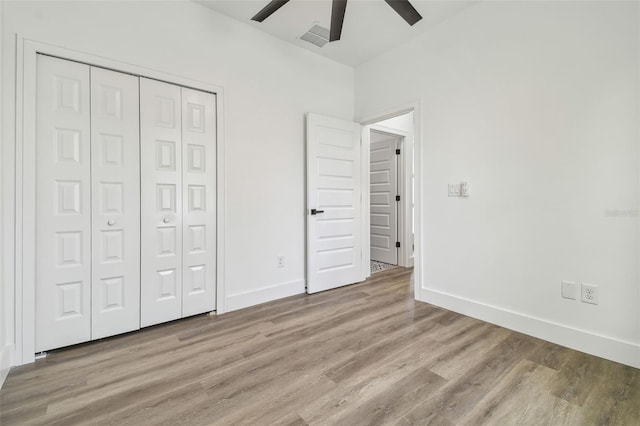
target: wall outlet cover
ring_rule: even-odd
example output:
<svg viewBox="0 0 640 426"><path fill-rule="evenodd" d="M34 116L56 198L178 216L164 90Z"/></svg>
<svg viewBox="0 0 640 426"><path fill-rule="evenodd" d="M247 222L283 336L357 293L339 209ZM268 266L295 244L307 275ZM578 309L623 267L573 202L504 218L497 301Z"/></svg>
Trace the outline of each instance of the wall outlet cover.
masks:
<svg viewBox="0 0 640 426"><path fill-rule="evenodd" d="M460 183L460 196L463 197L468 197L469 195L469 187L468 182L465 181Z"/></svg>
<svg viewBox="0 0 640 426"><path fill-rule="evenodd" d="M598 287L595 285L587 283L582 283L581 288L581 302L597 305L598 303Z"/></svg>

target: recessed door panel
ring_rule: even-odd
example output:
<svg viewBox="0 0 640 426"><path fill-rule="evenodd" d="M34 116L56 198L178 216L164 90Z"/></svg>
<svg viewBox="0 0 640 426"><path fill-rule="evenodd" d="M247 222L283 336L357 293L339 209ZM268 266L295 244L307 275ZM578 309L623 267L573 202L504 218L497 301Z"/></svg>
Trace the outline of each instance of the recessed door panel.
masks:
<svg viewBox="0 0 640 426"><path fill-rule="evenodd" d="M57 302L57 312L58 310L57 320L66 320L75 318L79 318L83 316L83 288L85 288L82 282L72 282L70 283L63 283L57 284L58 295Z"/></svg>
<svg viewBox="0 0 640 426"><path fill-rule="evenodd" d="M317 259L318 271L322 274L329 272L351 267L355 261L354 247L346 247L348 248L330 249L317 252Z"/></svg>
<svg viewBox="0 0 640 426"><path fill-rule="evenodd" d="M54 214L61 215L81 215L83 205L81 197L82 191L85 186L81 180L56 180L54 186L55 203Z"/></svg>
<svg viewBox="0 0 640 426"><path fill-rule="evenodd" d="M101 263L123 262L124 260L125 244L125 236L123 230L106 230L100 232L100 238L102 239L101 256Z"/></svg>
<svg viewBox="0 0 640 426"><path fill-rule="evenodd" d="M206 265L193 265L189 267L189 272L185 281L185 285L187 288L187 294L192 295L202 294L206 292L207 281L206 276Z"/></svg>
<svg viewBox="0 0 640 426"><path fill-rule="evenodd" d="M206 170L205 164L206 158L206 147L201 145L188 144L187 148L188 158L187 166L189 172L194 173L204 173Z"/></svg>
<svg viewBox="0 0 640 426"><path fill-rule="evenodd" d="M62 68L70 68L76 65L74 62L64 61L66 63L58 66L62 73L52 74L53 84L53 111L64 113L75 113L79 115L83 115L87 113L89 95L86 81L83 74L78 74L74 77L61 74L68 71ZM61 60L57 60L59 65Z"/></svg>
<svg viewBox="0 0 640 426"><path fill-rule="evenodd" d="M356 225L353 219L329 219L331 220L317 221L317 238L320 240L329 240L341 238L352 238L355 234L356 231L355 226Z"/></svg>
<svg viewBox="0 0 640 426"><path fill-rule="evenodd" d="M181 90L179 86L147 79L140 78L141 166L141 227L141 247L142 251L141 268L142 279L141 292L141 323L142 327L180 318L182 314L182 270L183 266L182 245L182 161Z"/></svg>
<svg viewBox="0 0 640 426"><path fill-rule="evenodd" d="M100 213L104 215L122 215L124 212L124 200L125 190L123 182L101 182L99 185L100 189L98 194L100 198L99 203Z"/></svg>
<svg viewBox="0 0 640 426"><path fill-rule="evenodd" d="M91 94L97 98L97 102L93 105L99 109L98 113L100 114L102 118L108 119L121 120L123 119L123 106L124 98L129 95L123 95L123 87L113 87L103 80L99 83L98 89ZM95 70L94 71L100 72L103 70Z"/></svg>
<svg viewBox="0 0 640 426"><path fill-rule="evenodd" d="M158 251L157 255L165 257L170 256L176 256L178 252L177 253L176 226L167 226L165 227L157 227L158 243Z"/></svg>
<svg viewBox="0 0 640 426"><path fill-rule="evenodd" d="M124 151L123 146L124 141L122 135L100 134L98 135L99 143L100 166L105 166L122 167L124 163L123 154Z"/></svg>
<svg viewBox="0 0 640 426"><path fill-rule="evenodd" d="M203 253L206 249L206 226L202 225L193 225L189 227L185 241L186 245L185 249L189 251L190 254Z"/></svg>
<svg viewBox="0 0 640 426"><path fill-rule="evenodd" d="M178 297L177 288L177 284L176 269L170 269L168 270L159 270L157 274L157 284L156 295L156 302L160 302L170 300L174 300Z"/></svg>
<svg viewBox="0 0 640 426"><path fill-rule="evenodd" d="M205 212L206 198L206 185L188 185L188 212Z"/></svg>
<svg viewBox="0 0 640 426"><path fill-rule="evenodd" d="M91 78L92 218L92 338L96 339L139 329L140 255L139 235L140 229L139 146L139 113L138 78L127 74L91 67Z"/></svg>
<svg viewBox="0 0 640 426"><path fill-rule="evenodd" d="M68 231L66 232L57 232L56 235L58 240L57 249L57 260L58 258L57 266L81 266L83 262L82 251L83 235L82 231Z"/></svg>
<svg viewBox="0 0 640 426"><path fill-rule="evenodd" d="M36 193L36 259L36 351L40 352L89 340L91 333L90 303L91 291L91 256L90 159L90 66L39 55L37 62Z"/></svg>
<svg viewBox="0 0 640 426"><path fill-rule="evenodd" d="M182 315L187 316L215 310L215 285L216 257L215 246L216 212L215 200L216 178L215 159L216 145L216 97L212 94L191 89L181 88L182 102L182 172L183 180L182 185L184 202L182 210L184 234L182 282Z"/></svg>
<svg viewBox="0 0 640 426"><path fill-rule="evenodd" d="M156 154L157 170L176 171L176 141L170 141L156 140Z"/></svg>
<svg viewBox="0 0 640 426"><path fill-rule="evenodd" d="M70 129L55 129L55 134L54 138L56 145L54 152L55 154L55 161L59 162L80 163L81 155L80 148L81 150L80 139L81 135L79 131Z"/></svg>
<svg viewBox="0 0 640 426"><path fill-rule="evenodd" d="M121 277L112 277L101 279L102 291L102 301L101 312L118 311L125 309L125 277L119 276Z"/></svg>

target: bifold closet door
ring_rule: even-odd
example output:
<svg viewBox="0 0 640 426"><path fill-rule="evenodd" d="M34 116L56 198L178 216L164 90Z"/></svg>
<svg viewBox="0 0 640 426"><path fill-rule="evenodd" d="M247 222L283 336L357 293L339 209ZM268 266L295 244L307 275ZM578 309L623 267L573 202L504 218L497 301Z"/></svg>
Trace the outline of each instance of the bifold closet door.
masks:
<svg viewBox="0 0 640 426"><path fill-rule="evenodd" d="M139 154L139 78L122 73L91 67L91 84L92 214L92 340L130 331L140 328L140 177Z"/></svg>
<svg viewBox="0 0 640 426"><path fill-rule="evenodd" d="M181 87L182 105L183 195L184 193L183 214L183 304L182 317L215 310L216 243L216 100L213 94Z"/></svg>
<svg viewBox="0 0 640 426"><path fill-rule="evenodd" d="M126 74L105 70L66 60L37 55L37 111L36 148L37 152L36 189L36 351L43 351L129 331L139 328L140 259L139 156L139 121L138 78Z"/></svg>
<svg viewBox="0 0 640 426"><path fill-rule="evenodd" d="M181 87L141 77L140 83L141 169L141 326L147 326L180 318L182 310L182 203L181 95Z"/></svg>
<svg viewBox="0 0 640 426"><path fill-rule="evenodd" d="M141 78L140 89L141 121L142 227L141 326L146 326L215 310L215 270L216 253L215 228L216 148L215 95L148 79Z"/></svg>
<svg viewBox="0 0 640 426"><path fill-rule="evenodd" d="M91 333L91 214L90 85L90 66L40 55L37 56L36 198L36 352L90 340Z"/></svg>

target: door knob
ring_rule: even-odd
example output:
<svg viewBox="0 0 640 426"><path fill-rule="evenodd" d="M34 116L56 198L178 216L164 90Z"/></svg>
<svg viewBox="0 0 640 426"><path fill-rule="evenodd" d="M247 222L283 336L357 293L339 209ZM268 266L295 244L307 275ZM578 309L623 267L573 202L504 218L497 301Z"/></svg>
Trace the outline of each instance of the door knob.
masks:
<svg viewBox="0 0 640 426"><path fill-rule="evenodd" d="M163 223L167 224L167 223L171 222L170 221L169 217L164 217L163 219Z"/></svg>
<svg viewBox="0 0 640 426"><path fill-rule="evenodd" d="M324 210L311 209L311 215L315 215L317 214L324 213Z"/></svg>
<svg viewBox="0 0 640 426"><path fill-rule="evenodd" d="M116 223L116 221L114 220L108 220L107 223L108 226L114 226Z"/></svg>

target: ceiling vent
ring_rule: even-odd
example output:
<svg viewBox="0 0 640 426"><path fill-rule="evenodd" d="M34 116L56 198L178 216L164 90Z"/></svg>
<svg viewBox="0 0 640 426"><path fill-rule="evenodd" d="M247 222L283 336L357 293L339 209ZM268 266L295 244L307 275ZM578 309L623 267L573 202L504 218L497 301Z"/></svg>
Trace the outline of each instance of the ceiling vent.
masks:
<svg viewBox="0 0 640 426"><path fill-rule="evenodd" d="M322 47L329 42L329 30L318 25L315 25L299 38L312 44L318 47Z"/></svg>

